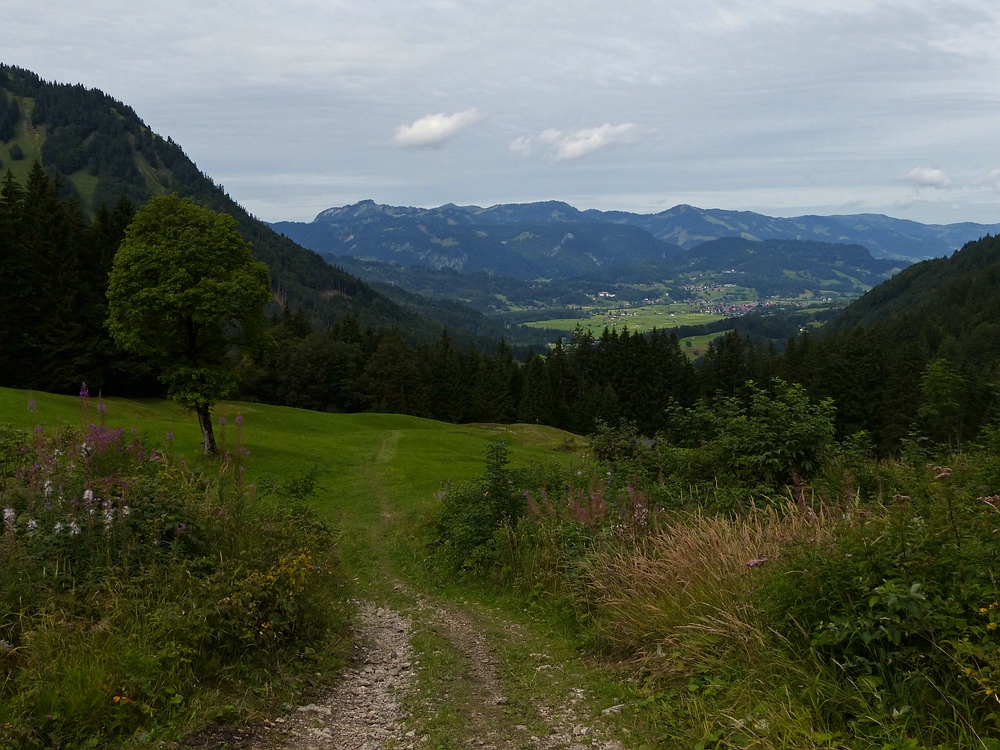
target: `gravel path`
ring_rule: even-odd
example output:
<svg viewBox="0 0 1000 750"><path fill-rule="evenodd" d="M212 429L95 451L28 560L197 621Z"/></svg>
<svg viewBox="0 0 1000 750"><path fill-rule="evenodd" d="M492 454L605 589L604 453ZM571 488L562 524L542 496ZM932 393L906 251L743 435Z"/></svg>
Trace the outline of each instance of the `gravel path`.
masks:
<svg viewBox="0 0 1000 750"><path fill-rule="evenodd" d="M374 750L378 748L413 748L415 743L404 736L404 712L399 699L412 687L415 680L410 622L395 611L366 602L359 605L356 622L358 644L352 664L332 692L313 703L297 707L296 711L272 724L271 736L263 738L250 746L255 750Z"/></svg>
<svg viewBox="0 0 1000 750"><path fill-rule="evenodd" d="M419 686L419 658L410 642L415 628L412 619L390 608L369 602L357 602L356 633L357 645L351 662L329 693L274 720L236 730L206 733L173 748L223 748L234 750L428 750L439 746L488 750L623 750L621 743L608 737L609 729L604 718L583 719L584 689L570 689L556 705L538 703L520 716L509 705L498 670L500 660L470 612L442 608L416 596L414 614L421 628L430 628L446 639L462 657L462 679L470 685L459 704L446 686ZM462 717L461 737L433 738L423 729L444 703ZM531 654L541 664L534 670L542 684L555 669L544 654ZM509 623L501 625L509 638L517 639L521 626ZM414 707L414 716L408 713L407 706Z"/></svg>

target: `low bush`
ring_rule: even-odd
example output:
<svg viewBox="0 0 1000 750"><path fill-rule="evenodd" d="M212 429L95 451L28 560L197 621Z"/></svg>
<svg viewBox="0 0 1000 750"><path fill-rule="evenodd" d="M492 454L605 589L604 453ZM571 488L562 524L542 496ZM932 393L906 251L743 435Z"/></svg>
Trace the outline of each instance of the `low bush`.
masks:
<svg viewBox="0 0 1000 750"><path fill-rule="evenodd" d="M173 456L170 444L153 449L133 431L92 423L82 430L37 428L30 434L0 428L0 506L3 516L0 553L0 740L2 747L108 747L130 738L164 735L233 709L239 695L268 686L268 673L308 666L317 645L343 627L344 605L335 596L339 576L330 533L302 503L275 495L261 497L244 479L241 440L218 462L199 472Z"/></svg>
<svg viewBox="0 0 1000 750"><path fill-rule="evenodd" d="M928 464L923 451L911 450L898 460L874 460L864 433L834 444L829 431L830 407L812 411L794 388L772 396L756 391L757 404L717 422L700 448L666 440L643 443L628 424L617 430L600 425L594 448L604 461L540 479L505 470L502 496L511 503L497 513L483 482L446 500L443 518L480 518L476 547L489 553L466 570L516 591L529 603L541 599L573 614L588 645L628 667L647 712L662 728L665 744L693 747L908 748L980 747L1000 750L1000 630L1000 478L996 433L985 429L982 441L946 462ZM791 415L809 420L807 447L797 451L780 433L785 399ZM720 472L716 484L693 480L692 469ZM720 444L732 447L731 473L721 472ZM771 421L771 427L758 434L752 420Z"/></svg>
<svg viewBox="0 0 1000 750"><path fill-rule="evenodd" d="M430 546L431 555L438 568L452 573L479 573L490 568L495 560L494 535L505 524L515 523L527 506L525 494L528 486L534 486L538 481L538 474L527 470L509 468L510 449L502 439L487 446L484 473L477 480L448 489L442 496L442 504L432 524Z"/></svg>
<svg viewBox="0 0 1000 750"><path fill-rule="evenodd" d="M880 734L890 724L902 733L916 727L929 739L939 743L952 738L953 722L974 735L992 736L1000 733L997 694L1000 689L1000 633L996 633L996 603L1000 595L995 572L1000 558L1000 498L981 495L976 469L959 457L953 466L932 466L917 471L887 503L845 507L832 544L804 544L787 551L780 567L763 588L760 599L774 627L785 633L800 652L812 654L836 680L871 699L865 707L852 702L837 707L835 719L856 734Z"/></svg>

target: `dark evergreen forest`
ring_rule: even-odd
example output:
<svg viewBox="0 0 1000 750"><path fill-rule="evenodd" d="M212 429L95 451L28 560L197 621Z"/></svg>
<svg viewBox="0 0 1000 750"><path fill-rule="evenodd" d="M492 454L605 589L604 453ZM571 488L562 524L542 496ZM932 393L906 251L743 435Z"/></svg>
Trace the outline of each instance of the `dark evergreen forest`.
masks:
<svg viewBox="0 0 1000 750"><path fill-rule="evenodd" d="M631 423L646 437L662 432L690 444L699 429L694 407L750 399L749 380L764 388L776 378L803 385L813 399L833 398L840 437L864 431L873 448L890 453L914 438L953 445L971 437L997 411L1000 328L1000 238L987 237L946 258L919 263L868 293L818 332L793 336L782 346L742 333L726 333L696 362L689 361L673 332L632 333L625 329L594 336L581 329L543 355L520 356L504 341L478 347L445 330L434 343L415 343L396 326L367 326L349 314L321 329L303 307L274 308L268 345L232 364L239 374L241 399L319 410L397 412L454 422L533 422L587 434L601 424ZM36 164L24 186L7 173L0 194L0 385L72 393L83 383L108 395L158 394L162 391L152 366L115 348L104 327L107 272L135 208L126 196L89 218L75 198L60 197L60 183Z"/></svg>
<svg viewBox="0 0 1000 750"><path fill-rule="evenodd" d="M123 196L111 210L103 207L89 220L76 200L59 199L59 185L36 163L25 185L20 186L8 171L0 190L0 382L5 386L71 393L84 381L123 394L157 393L154 374L147 365L116 349L104 328L107 280L110 265L134 212L134 205Z"/></svg>

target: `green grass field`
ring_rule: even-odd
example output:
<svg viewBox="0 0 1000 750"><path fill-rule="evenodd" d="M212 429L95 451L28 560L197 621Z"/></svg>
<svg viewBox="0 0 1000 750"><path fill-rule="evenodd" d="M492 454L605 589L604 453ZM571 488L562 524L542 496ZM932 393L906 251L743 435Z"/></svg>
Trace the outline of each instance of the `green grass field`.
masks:
<svg viewBox="0 0 1000 750"><path fill-rule="evenodd" d="M554 329L571 333L578 325L590 330L594 335L599 335L606 328L619 328L627 326L630 331L650 331L655 328L663 330L680 326L705 324L719 320L724 316L694 312L694 306L686 303L672 303L668 304L597 310L587 318L565 318L531 322L524 324L532 327Z"/></svg>
<svg viewBox="0 0 1000 750"><path fill-rule="evenodd" d="M534 425L454 425L407 416L380 414L333 414L247 403L222 402L213 411L214 418L226 417L226 429L216 428L221 448L234 443L235 416L243 416L243 444L251 452L246 464L251 481L265 482L270 477L285 479L317 468L319 488L314 504L324 518L337 523L342 537L345 563L365 569L379 542L368 537L371 529L387 526L397 538L407 539L404 531L414 520L426 516L435 505L442 483L466 481L482 473L486 445L503 437L511 446L514 463L569 461L568 453L552 450L570 440L582 445L582 440L560 430ZM154 446L165 446L167 433L173 433L173 453L195 463L202 461L197 419L172 402L152 399L81 398L0 388L0 421L28 431L36 425L79 427L99 419L98 404L105 404L107 425L135 429ZM390 524L378 524L379 514L391 515ZM29 412L28 401L36 401L36 412Z"/></svg>
<svg viewBox="0 0 1000 750"><path fill-rule="evenodd" d="M680 340L681 348L684 353L690 358L694 358L703 355L707 350L710 343L730 332L729 330L696 336L686 337Z"/></svg>

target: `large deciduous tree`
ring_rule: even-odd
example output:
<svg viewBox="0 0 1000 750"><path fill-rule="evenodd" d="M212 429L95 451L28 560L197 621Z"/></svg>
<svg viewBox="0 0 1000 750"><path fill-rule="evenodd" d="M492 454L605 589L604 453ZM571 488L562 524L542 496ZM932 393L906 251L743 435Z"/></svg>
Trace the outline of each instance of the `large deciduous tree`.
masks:
<svg viewBox="0 0 1000 750"><path fill-rule="evenodd" d="M239 234L234 218L219 214L174 195L155 197L135 215L115 259L109 279L107 326L119 346L155 360L170 397L197 414L206 452L216 451L210 412L212 405L231 391L235 383L230 353L257 341L264 333L264 306L271 296L267 265L253 260L250 247Z"/></svg>

